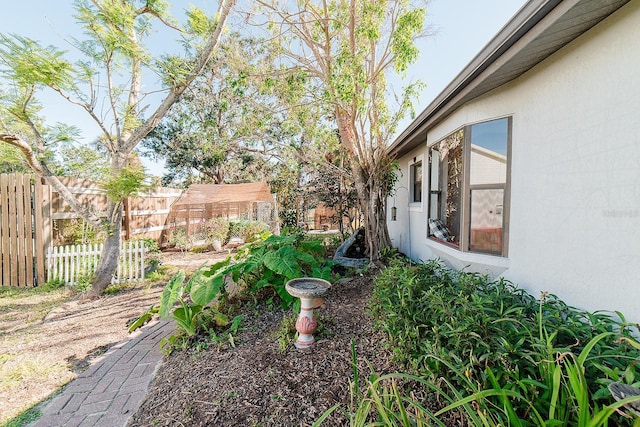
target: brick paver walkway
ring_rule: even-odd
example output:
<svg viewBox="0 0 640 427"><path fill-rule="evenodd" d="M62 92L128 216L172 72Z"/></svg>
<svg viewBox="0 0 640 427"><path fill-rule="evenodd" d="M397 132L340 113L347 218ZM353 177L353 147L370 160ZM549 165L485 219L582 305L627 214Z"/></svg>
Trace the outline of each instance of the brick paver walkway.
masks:
<svg viewBox="0 0 640 427"><path fill-rule="evenodd" d="M61 393L43 406L41 418L29 426L32 427L55 427L59 426L72 427L96 426L112 427L125 426L129 418L134 414L144 398L150 384L153 379L162 359L159 342L173 330L173 323L165 320L152 322L135 333L133 337L115 345L97 361L64 388Z"/></svg>

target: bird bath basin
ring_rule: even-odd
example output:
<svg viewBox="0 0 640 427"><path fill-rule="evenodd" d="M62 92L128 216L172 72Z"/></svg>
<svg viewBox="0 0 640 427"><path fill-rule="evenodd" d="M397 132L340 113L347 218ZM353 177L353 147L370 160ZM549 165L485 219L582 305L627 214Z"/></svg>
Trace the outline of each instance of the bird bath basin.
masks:
<svg viewBox="0 0 640 427"><path fill-rule="evenodd" d="M300 349L310 348L315 342L313 335L317 327L317 323L313 315L313 309L318 307L324 303L322 296L330 289L331 285L328 281L318 278L302 277L304 278L293 279L287 282L285 286L288 293L294 297L300 298L301 302L300 313L296 322L296 329L299 333L295 346Z"/></svg>

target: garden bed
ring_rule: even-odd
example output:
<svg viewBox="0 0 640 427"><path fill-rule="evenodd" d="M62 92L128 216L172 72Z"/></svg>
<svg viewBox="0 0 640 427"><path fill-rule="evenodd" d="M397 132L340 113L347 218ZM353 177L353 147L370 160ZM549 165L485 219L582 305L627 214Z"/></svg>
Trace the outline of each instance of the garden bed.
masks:
<svg viewBox="0 0 640 427"><path fill-rule="evenodd" d="M379 374L398 370L391 362L391 354L383 347L384 335L373 331L370 317L366 314L365 306L371 293L373 276L368 274L345 283L335 284L326 298L327 307L316 311L321 326L324 330L311 351L299 351L290 342L282 351L277 337L283 319L293 312L265 306L245 307L245 318L234 348L227 344L222 348L215 347L176 351L166 358L143 404L130 422L130 426L171 426L175 425L206 426L213 425L236 426L259 425L263 426L310 425L327 410L339 402L346 408L350 400L350 382L353 378L352 355L352 339L355 346L360 374L367 378L371 372L369 365ZM346 419L338 409L324 425L345 425Z"/></svg>

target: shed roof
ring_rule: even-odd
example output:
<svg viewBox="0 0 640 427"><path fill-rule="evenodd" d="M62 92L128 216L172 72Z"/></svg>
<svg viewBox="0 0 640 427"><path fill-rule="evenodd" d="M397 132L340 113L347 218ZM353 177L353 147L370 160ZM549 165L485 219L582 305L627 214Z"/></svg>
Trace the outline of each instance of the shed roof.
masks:
<svg viewBox="0 0 640 427"><path fill-rule="evenodd" d="M390 147L391 153L397 156L404 154L426 141L427 132L459 107L472 100L517 78L584 33L626 4L630 0L529 0L513 17L452 81L395 140Z"/></svg>
<svg viewBox="0 0 640 427"><path fill-rule="evenodd" d="M217 203L235 203L258 202L272 202L273 198L266 182L259 182L255 183L229 184L192 184L179 200L174 203L174 206L179 205L187 205Z"/></svg>

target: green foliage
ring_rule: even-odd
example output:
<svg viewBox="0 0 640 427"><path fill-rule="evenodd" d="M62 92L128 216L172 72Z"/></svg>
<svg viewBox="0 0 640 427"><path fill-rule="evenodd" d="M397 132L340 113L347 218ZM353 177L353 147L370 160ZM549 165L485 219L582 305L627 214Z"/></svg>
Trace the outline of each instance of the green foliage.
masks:
<svg viewBox="0 0 640 427"><path fill-rule="evenodd" d="M89 179L98 182L104 181L109 175L109 156L104 152L93 146L83 145L78 146L67 144L58 149L58 155L59 161L54 162L50 167L53 173L59 176L76 177L84 179Z"/></svg>
<svg viewBox="0 0 640 427"><path fill-rule="evenodd" d="M159 311L158 307L152 305L151 307L135 320L129 324L128 328L128 332L131 333L143 326L153 318Z"/></svg>
<svg viewBox="0 0 640 427"><path fill-rule="evenodd" d="M286 229L295 229L298 227L298 223L297 212L293 209L286 209L279 212L281 222L281 226Z"/></svg>
<svg viewBox="0 0 640 427"><path fill-rule="evenodd" d="M157 308L153 306L132 323L128 332L132 332L146 323L157 313L161 319L172 318L188 339L194 336L203 323L203 316L212 316L219 324L223 323L226 327L228 323L219 320L225 315L210 305L218 297L225 298L226 291L224 287L224 276L205 276L205 271L201 268L194 273L185 284L185 273L181 270L167 283L160 297L160 304ZM229 260L216 264L219 268L228 264ZM233 327L237 329L237 325Z"/></svg>
<svg viewBox="0 0 640 427"><path fill-rule="evenodd" d="M307 239L302 235L277 236L271 235L265 240L244 246L239 251L238 255L239 261L221 269L211 268L208 274L215 275L231 273L234 281L245 288L249 293L262 292L271 290L279 297L284 308L290 307L294 299L285 289L286 281L304 276L322 278L329 281L331 277L331 263L324 261L325 249L321 241L317 239L313 240Z"/></svg>
<svg viewBox="0 0 640 427"><path fill-rule="evenodd" d="M50 291L55 290L61 288L65 286L65 282L63 280L59 279L53 279L48 281L43 285L42 289L45 291Z"/></svg>
<svg viewBox="0 0 640 427"><path fill-rule="evenodd" d="M206 221L203 226L203 230L206 234L208 243L212 243L218 241L224 244L228 241L229 237L230 227L229 221L222 217L218 217L216 218L212 218Z"/></svg>
<svg viewBox="0 0 640 427"><path fill-rule="evenodd" d="M117 175L109 177L103 184L107 196L111 201L120 202L126 198L132 196L143 188L143 181L145 177L144 170L140 168L124 167Z"/></svg>
<svg viewBox="0 0 640 427"><path fill-rule="evenodd" d="M105 289L103 293L105 295L115 295L122 292L132 288L136 285L132 282L121 282L123 283L119 283L113 284L111 285L106 288Z"/></svg>
<svg viewBox="0 0 640 427"><path fill-rule="evenodd" d="M79 293L83 293L91 289L91 281L93 277L93 272L85 272L83 273L79 273L75 278L75 282L73 286L75 290ZM89 271L93 270L93 268L90 268Z"/></svg>
<svg viewBox="0 0 640 427"><path fill-rule="evenodd" d="M289 315L284 317L280 323L277 331L275 335L279 346L280 351L283 352L289 347L289 344L293 343L296 339L297 335L297 331L295 326L297 319L297 314L295 311Z"/></svg>
<svg viewBox="0 0 640 427"><path fill-rule="evenodd" d="M15 417L7 421L3 425L3 427L20 427L27 426L39 419L42 415L39 403L26 409L19 414Z"/></svg>
<svg viewBox="0 0 640 427"><path fill-rule="evenodd" d="M0 144L0 173L26 173L30 172L30 171L23 158L19 150L15 147L8 145L4 144Z"/></svg>
<svg viewBox="0 0 640 427"><path fill-rule="evenodd" d="M395 359L412 372L431 379L445 378L450 410L464 410L471 422L480 422L486 425L602 425L587 420L604 420L610 417L619 425L625 425L626 421L613 413L610 395L606 388L611 381L637 382L638 376L637 342L632 338L631 327L619 312L616 318L606 313L588 313L566 305L555 296L544 293L539 301L506 280L492 281L483 276L447 270L437 261L412 266L396 258L376 279L370 309L376 318L376 325L387 333ZM482 414L464 406L476 401L486 413Z"/></svg>
<svg viewBox="0 0 640 427"><path fill-rule="evenodd" d="M266 235L270 234L270 229L268 225L258 221L241 220L237 221L229 221L229 231L228 233L230 237L239 237L244 243L249 243L263 239Z"/></svg>
<svg viewBox="0 0 640 427"><path fill-rule="evenodd" d="M271 177L273 168L272 155L283 158L283 151L287 151L286 139L293 138L279 126L287 116L281 106L274 105L278 100L263 90L263 79L274 72L272 44L239 34L232 34L222 40L220 48L211 59L203 73L192 84L192 90L185 92L157 128L144 139L143 144L148 150L144 155L165 160L167 172L163 178L164 185L186 185L190 182L222 183L255 180L255 176ZM160 62L168 82L179 81L191 73L193 63L184 57L164 57ZM200 13L193 15L195 27L205 29L212 24Z"/></svg>
<svg viewBox="0 0 640 427"><path fill-rule="evenodd" d="M75 219L62 220L56 222L55 236L56 244L61 245L72 245L94 243L101 243L104 239L104 233L99 232L94 226L80 218L73 218Z"/></svg>
<svg viewBox="0 0 640 427"><path fill-rule="evenodd" d="M175 247L184 251L189 247L189 239L187 238L186 229L185 227L178 227L173 229L171 235L169 239L169 244L175 246Z"/></svg>
<svg viewBox="0 0 640 427"><path fill-rule="evenodd" d="M168 275L167 274L166 268L161 267L156 270L150 272L146 274L145 279L150 282L153 283L167 280Z"/></svg>
<svg viewBox="0 0 640 427"><path fill-rule="evenodd" d="M257 298L279 298L283 307L291 307L294 298L286 292L285 284L288 280L303 276L309 276L330 279L332 266L321 257L325 255L324 248L319 240L307 240L301 234L292 236L270 236L266 240L247 245L241 248L236 259L229 258L206 268L201 268L185 283L186 277L184 271L178 272L165 286L158 307L153 306L139 317L129 328L130 332L142 326L157 313L162 318L172 317L180 331L168 338L164 343L169 352L176 348L186 348L195 343L201 347L207 345L199 338L204 334L209 342L219 343L224 342L234 345L234 336L240 326L241 318L237 316L230 320L231 309L228 305L229 297L226 285L228 280L233 280L244 292Z"/></svg>
<svg viewBox="0 0 640 427"><path fill-rule="evenodd" d="M0 57L4 65L3 73L4 77L14 82L17 86L26 88L36 86L48 86L61 89L72 89L74 85L72 70L72 64L63 58L65 52L60 50L53 46L41 46L34 40L14 34L7 36L3 34L0 37Z"/></svg>

